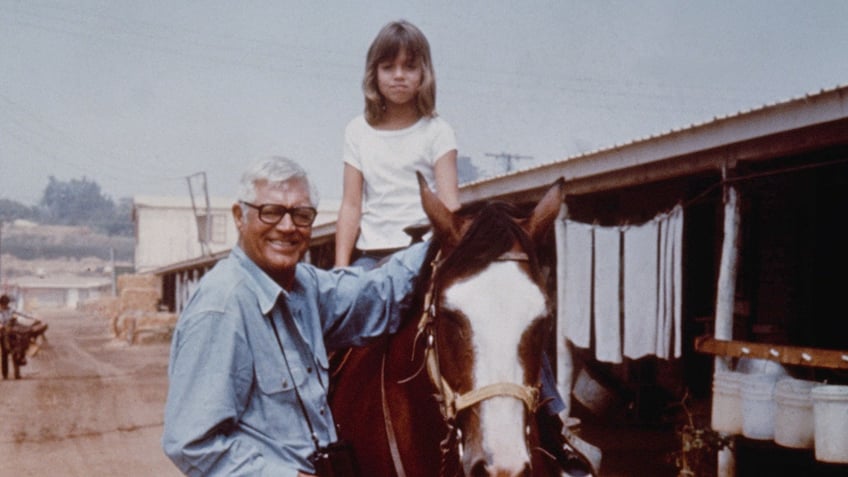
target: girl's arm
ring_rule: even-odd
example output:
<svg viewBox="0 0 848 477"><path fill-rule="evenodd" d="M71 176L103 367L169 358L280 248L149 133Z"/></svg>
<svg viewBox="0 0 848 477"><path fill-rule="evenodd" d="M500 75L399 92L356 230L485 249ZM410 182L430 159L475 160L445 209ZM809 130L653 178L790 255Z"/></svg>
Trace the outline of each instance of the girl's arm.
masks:
<svg viewBox="0 0 848 477"><path fill-rule="evenodd" d="M434 166L434 172L438 196L448 209L454 211L460 208L457 171L457 150L455 149L446 153L437 159Z"/></svg>
<svg viewBox="0 0 848 477"><path fill-rule="evenodd" d="M363 185L363 177L361 172L345 162L343 176L343 194L336 227L335 266L339 267L349 265L356 238L358 234L361 216Z"/></svg>

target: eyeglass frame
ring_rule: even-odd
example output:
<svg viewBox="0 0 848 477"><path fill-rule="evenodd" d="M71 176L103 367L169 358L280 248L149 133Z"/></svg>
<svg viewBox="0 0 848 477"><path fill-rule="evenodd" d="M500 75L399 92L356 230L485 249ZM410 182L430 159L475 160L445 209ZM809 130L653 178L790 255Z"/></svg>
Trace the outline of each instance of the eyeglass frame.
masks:
<svg viewBox="0 0 848 477"><path fill-rule="evenodd" d="M265 204L257 205L246 201L240 200L239 202L256 210L258 218L262 223L275 226L280 223L287 214L290 216L293 224L298 227L311 227L317 217L318 213L316 208L309 206L302 206L288 207L278 204ZM267 207L272 207L281 209L281 213L278 220L274 221L270 221L263 219L263 210ZM298 210L308 210L313 214L311 220L302 224L297 222L298 220L293 212Z"/></svg>

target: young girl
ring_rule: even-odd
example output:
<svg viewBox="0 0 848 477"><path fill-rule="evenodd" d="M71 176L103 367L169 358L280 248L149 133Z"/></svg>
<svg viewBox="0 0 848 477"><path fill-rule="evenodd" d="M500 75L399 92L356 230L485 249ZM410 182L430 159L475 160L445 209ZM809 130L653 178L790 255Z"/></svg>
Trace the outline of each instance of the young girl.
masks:
<svg viewBox="0 0 848 477"><path fill-rule="evenodd" d="M354 265L371 268L383 257L410 244L410 237L403 228L428 220L422 208L415 171L421 171L447 207L452 210L459 209L456 161L457 149L454 131L435 111L436 93L435 77L428 41L421 31L410 23L402 20L389 23L381 29L368 50L363 88L365 96L365 112L351 121L345 129L344 155L343 196L337 223L335 266L346 266L350 264L355 244L357 257ZM542 399L546 402L544 422L550 442L549 449L565 468L582 465L584 460L568 449L563 448L562 424L557 415L565 406L557 391L551 368L546 359L543 374Z"/></svg>
<svg viewBox="0 0 848 477"><path fill-rule="evenodd" d="M457 151L455 134L450 125L435 113L436 94L435 75L428 41L421 31L409 22L401 20L389 23L381 29L368 50L363 88L365 99L365 113L353 119L345 129L344 152L343 195L337 223L335 266L348 266L355 257L355 265L370 268L381 258L410 244L410 237L403 228L426 220L420 201L415 171L420 171L447 207L453 210L459 208L456 161Z"/></svg>

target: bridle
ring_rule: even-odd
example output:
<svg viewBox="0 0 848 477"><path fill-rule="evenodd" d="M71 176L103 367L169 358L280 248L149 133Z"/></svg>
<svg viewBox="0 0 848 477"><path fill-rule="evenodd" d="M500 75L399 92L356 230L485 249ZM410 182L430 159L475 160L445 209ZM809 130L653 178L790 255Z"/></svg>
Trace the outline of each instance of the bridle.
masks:
<svg viewBox="0 0 848 477"><path fill-rule="evenodd" d="M436 295L436 278L438 269L442 263L440 250L432 263L429 288L424 298L422 313L418 325L415 343L423 336L426 340L424 359L429 378L438 391L437 397L444 422L448 429L448 433L441 443L441 476L444 472L447 456L454 450L460 457L463 453L460 428L455 424L458 413L485 400L498 396L514 398L522 402L529 415L533 415L538 407L539 393L538 386L530 386L509 382L500 382L473 389L464 393L459 393L451 387L440 371L436 334L436 319L438 315ZM385 383L382 383L384 420L391 455L396 473L400 477L406 476L389 414L385 390ZM524 252L506 251L494 261L528 262L530 257ZM385 356L384 354L382 375L385 379Z"/></svg>
<svg viewBox="0 0 848 477"><path fill-rule="evenodd" d="M483 401L498 396L511 397L520 400L524 405L527 411L534 413L537 407L539 394L538 387L519 384L512 382L500 382L491 384L462 393L455 391L445 379L440 370L436 339L435 322L438 312L434 298L436 293L435 279L440 263L440 251L432 265L430 286L424 298L423 308L418 327L418 336L426 337L425 359L427 371L432 383L436 386L439 392L438 398L442 415L446 422L452 423L459 412ZM498 257L495 261L505 261L528 262L529 258L525 252L508 251Z"/></svg>

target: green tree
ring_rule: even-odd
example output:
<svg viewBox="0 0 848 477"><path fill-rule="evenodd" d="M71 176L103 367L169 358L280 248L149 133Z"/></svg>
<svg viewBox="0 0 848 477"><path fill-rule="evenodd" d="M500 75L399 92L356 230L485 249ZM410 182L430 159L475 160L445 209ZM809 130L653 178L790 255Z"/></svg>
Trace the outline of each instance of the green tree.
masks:
<svg viewBox="0 0 848 477"><path fill-rule="evenodd" d="M134 236L134 224L132 219L133 203L132 199L127 197L119 200L117 205L113 210L113 214L111 219L105 227L105 231L110 235L129 236Z"/></svg>
<svg viewBox="0 0 848 477"><path fill-rule="evenodd" d="M113 235L131 235L133 230L132 221L130 214L131 204L126 200L117 208L112 200L103 194L100 187L97 183L86 178L61 181L51 175L39 203L42 213L42 220L46 223L61 225L85 225Z"/></svg>
<svg viewBox="0 0 848 477"><path fill-rule="evenodd" d="M38 214L36 209L12 200L6 199L0 199L0 221L12 221L18 219L24 219L31 220L36 219Z"/></svg>

